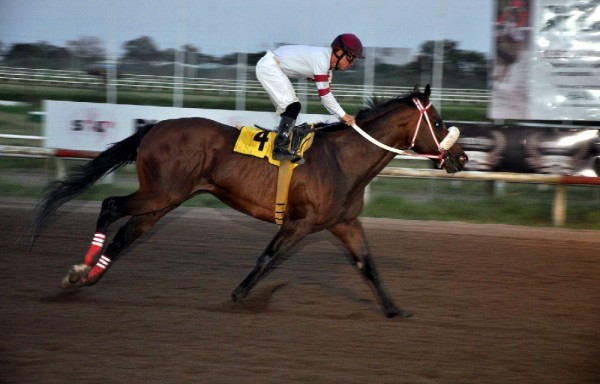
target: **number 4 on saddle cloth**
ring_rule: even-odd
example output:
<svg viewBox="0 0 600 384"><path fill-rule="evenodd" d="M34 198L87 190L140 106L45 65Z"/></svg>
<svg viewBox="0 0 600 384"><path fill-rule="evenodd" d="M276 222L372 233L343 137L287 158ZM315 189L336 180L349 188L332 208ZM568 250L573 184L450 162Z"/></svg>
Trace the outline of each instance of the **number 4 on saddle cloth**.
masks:
<svg viewBox="0 0 600 384"><path fill-rule="evenodd" d="M268 162L273 165L278 166L278 175L276 197L274 215L276 224L281 225L283 221L287 204L289 187L291 180L293 169L304 162L303 155L312 145L314 134L314 130L313 125L303 124L295 127L292 131L291 146L291 151L299 156L299 160L294 163L290 161L279 161L272 158L274 143L277 132L268 130L258 127L244 126L240 128L240 133L234 147L234 152L249 155L260 158L267 158Z"/></svg>

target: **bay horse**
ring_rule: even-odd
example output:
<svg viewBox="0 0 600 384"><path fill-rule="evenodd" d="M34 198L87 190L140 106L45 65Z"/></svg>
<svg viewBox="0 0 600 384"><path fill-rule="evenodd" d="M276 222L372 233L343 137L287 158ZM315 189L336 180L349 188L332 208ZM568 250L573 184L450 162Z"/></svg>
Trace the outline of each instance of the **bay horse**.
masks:
<svg viewBox="0 0 600 384"><path fill-rule="evenodd" d="M32 244L48 217L62 205L82 193L101 177L130 162L135 162L139 183L139 190L127 196L108 197L102 203L94 237L82 264L73 265L63 281L63 289L94 285L114 263L122 251L166 214L196 194L210 193L234 209L263 221L274 222L274 207L278 169L263 159L242 155L231 151L240 132L237 128L204 118L181 118L163 121L144 127L129 137L114 144L64 179L50 182L38 206L31 237ZM283 223L257 261L254 268L232 293L233 301L243 299L258 282L284 260L284 255L306 235L327 229L342 242L350 261L370 284L387 317L411 315L396 307L383 285L371 256L363 228L358 218L364 204L363 199L366 186L394 157L394 153L369 143L350 127L340 123L330 132L316 132L312 147L305 155L306 163L295 170L289 189L288 203ZM372 101L371 108L361 110L355 119L370 136L387 146L427 155L450 173L462 170L468 158L457 143L444 150L439 145L448 134L448 129L429 99L432 90L428 85L423 93L416 87L412 94L383 101ZM107 230L112 223L125 216L132 216L119 230L103 252Z"/></svg>

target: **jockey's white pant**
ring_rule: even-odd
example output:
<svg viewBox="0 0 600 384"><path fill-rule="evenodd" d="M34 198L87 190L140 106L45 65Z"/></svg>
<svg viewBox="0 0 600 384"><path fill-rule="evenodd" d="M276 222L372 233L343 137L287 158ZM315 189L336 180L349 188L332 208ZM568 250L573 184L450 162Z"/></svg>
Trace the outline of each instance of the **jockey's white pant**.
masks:
<svg viewBox="0 0 600 384"><path fill-rule="evenodd" d="M288 77L284 74L280 67L276 56L271 51L267 51L264 57L259 60L256 66L256 76L259 81L268 94L273 104L276 108L276 113L279 115L284 112L289 105L295 102L299 102L292 84Z"/></svg>

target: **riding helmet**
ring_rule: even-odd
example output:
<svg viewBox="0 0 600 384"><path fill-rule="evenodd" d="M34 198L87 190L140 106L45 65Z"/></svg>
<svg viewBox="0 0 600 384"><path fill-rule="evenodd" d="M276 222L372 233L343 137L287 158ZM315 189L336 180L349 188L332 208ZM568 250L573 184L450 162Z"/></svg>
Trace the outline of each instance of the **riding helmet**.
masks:
<svg viewBox="0 0 600 384"><path fill-rule="evenodd" d="M349 54L355 57L364 58L363 51L363 47L362 43L359 38L355 35L350 33L345 33L337 36L332 43L331 46L334 50L342 49L344 53Z"/></svg>

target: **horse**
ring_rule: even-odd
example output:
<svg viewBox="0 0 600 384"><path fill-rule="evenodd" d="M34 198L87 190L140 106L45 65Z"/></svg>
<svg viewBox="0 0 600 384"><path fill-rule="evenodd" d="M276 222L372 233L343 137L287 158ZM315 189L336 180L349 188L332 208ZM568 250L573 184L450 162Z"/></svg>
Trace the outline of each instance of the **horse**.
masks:
<svg viewBox="0 0 600 384"><path fill-rule="evenodd" d="M64 289L95 285L118 258L121 252L170 211L197 194L210 193L229 206L243 213L267 222L275 222L274 207L278 168L265 160L236 153L232 151L240 130L203 117L165 120L142 128L127 138L110 146L96 157L61 180L51 181L47 186L37 207L30 240L32 245L47 218L62 205L85 191L99 179L126 164L135 162L140 188L128 196L112 196L103 200L96 225L96 232L82 264L73 265L62 283ZM365 187L395 157L394 153L367 142L354 130L340 122L326 132L317 130L311 149L305 154L305 163L296 169L289 187L289 198L283 222L266 248L258 258L253 269L231 294L233 301L244 299L256 284L281 263L290 249L307 235L327 229L342 243L350 262L372 287L386 317L411 316L409 312L398 308L384 287L372 258L364 230L358 218L363 208ZM357 113L356 120L367 134L385 146L400 149L410 149L413 153L426 156L450 173L461 171L469 158L456 142L444 150L440 144L450 132L429 99L431 89L428 84L423 93L415 86L413 93L384 100L372 100L371 105ZM131 216L106 247L105 242L108 229L113 222L125 216Z"/></svg>

